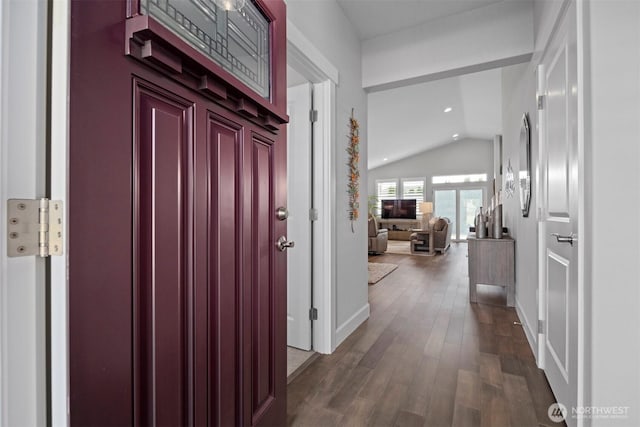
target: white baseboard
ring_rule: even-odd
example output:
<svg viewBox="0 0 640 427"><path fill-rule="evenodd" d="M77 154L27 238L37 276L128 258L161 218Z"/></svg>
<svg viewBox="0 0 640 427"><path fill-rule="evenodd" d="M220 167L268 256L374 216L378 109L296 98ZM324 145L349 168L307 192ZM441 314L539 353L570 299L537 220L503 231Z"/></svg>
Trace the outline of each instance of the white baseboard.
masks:
<svg viewBox="0 0 640 427"><path fill-rule="evenodd" d="M368 302L359 310L346 321L342 324L336 329L335 340L336 338L334 350L352 333L366 320L369 318L370 312L370 306Z"/></svg>
<svg viewBox="0 0 640 427"><path fill-rule="evenodd" d="M538 338L537 327L537 322L534 330L531 324L520 304L519 300L516 297L516 311L518 316L521 320L526 337L529 344L536 360L538 359L537 336Z"/></svg>

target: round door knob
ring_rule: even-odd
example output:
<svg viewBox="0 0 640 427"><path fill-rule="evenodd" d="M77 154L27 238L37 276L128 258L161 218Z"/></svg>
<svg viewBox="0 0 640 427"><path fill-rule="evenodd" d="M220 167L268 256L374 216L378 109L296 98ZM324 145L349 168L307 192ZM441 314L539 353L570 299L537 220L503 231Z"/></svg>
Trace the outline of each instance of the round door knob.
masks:
<svg viewBox="0 0 640 427"><path fill-rule="evenodd" d="M289 215L289 214L288 210L284 207L279 207L276 211L276 218L281 221L283 221L287 219Z"/></svg>

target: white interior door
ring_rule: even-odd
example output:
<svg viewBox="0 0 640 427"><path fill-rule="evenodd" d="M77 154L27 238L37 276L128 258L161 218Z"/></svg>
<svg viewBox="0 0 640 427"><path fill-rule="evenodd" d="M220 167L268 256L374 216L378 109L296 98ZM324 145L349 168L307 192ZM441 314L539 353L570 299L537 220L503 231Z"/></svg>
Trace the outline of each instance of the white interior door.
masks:
<svg viewBox="0 0 640 427"><path fill-rule="evenodd" d="M542 86L538 91L546 97L540 112L541 132L543 216L540 228L542 234L545 274L542 296L544 319L544 369L557 400L567 408L566 422L570 426L577 425L577 420L571 416L571 408L577 406L578 390L578 254L577 238L578 224L578 177L579 173L577 123L577 63L575 2L571 4L560 23L558 30L543 57L539 79ZM576 240L571 244L569 236L576 236Z"/></svg>
<svg viewBox="0 0 640 427"><path fill-rule="evenodd" d="M310 210L312 206L312 133L310 117L312 88L308 82L288 89L288 112L290 119L288 127L288 154L287 158L288 170L288 204L289 216L287 220L287 237L296 243L293 249L288 252L287 324L287 345L305 350L311 350L311 323L309 312L311 307L312 275L312 224L310 220Z"/></svg>

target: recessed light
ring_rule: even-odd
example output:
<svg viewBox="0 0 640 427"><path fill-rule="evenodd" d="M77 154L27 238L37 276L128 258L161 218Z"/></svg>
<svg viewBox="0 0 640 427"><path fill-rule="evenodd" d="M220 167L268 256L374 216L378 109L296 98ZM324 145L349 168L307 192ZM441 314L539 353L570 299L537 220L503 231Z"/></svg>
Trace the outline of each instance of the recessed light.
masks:
<svg viewBox="0 0 640 427"><path fill-rule="evenodd" d="M457 139L459 136L459 134L458 135L457 133L451 136L455 139Z"/></svg>
<svg viewBox="0 0 640 427"><path fill-rule="evenodd" d="M387 161L389 159L387 158L383 158L383 161Z"/></svg>
<svg viewBox="0 0 640 427"><path fill-rule="evenodd" d="M450 107L446 107L444 110L445 113L451 112L452 110L452 108Z"/></svg>

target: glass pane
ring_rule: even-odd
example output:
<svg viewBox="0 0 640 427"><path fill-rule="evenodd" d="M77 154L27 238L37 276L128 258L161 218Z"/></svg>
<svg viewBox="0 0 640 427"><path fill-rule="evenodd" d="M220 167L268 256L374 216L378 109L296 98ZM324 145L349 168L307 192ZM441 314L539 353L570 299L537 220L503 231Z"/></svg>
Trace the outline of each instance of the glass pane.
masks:
<svg viewBox="0 0 640 427"><path fill-rule="evenodd" d="M394 179L393 181L377 181L377 205L375 215L381 215L381 201L385 199L397 199L397 183Z"/></svg>
<svg viewBox="0 0 640 427"><path fill-rule="evenodd" d="M487 174L468 174L466 175L460 175L438 176L432 176L432 184L460 183L471 182L487 182Z"/></svg>
<svg viewBox="0 0 640 427"><path fill-rule="evenodd" d="M420 209L420 205L424 200L424 180L403 180L402 184L403 192L402 199L416 199L417 214L421 214Z"/></svg>
<svg viewBox="0 0 640 427"><path fill-rule="evenodd" d="M451 221L452 231L451 237L455 239L457 234L456 225L457 225L456 210L456 190L436 190L434 193L434 201L435 205L434 207L435 215L441 217L447 217Z"/></svg>
<svg viewBox="0 0 640 427"><path fill-rule="evenodd" d="M250 0L240 11L226 11L217 7L212 0L141 0L141 10L160 21L176 34L265 98L270 97L270 55L269 24L267 20Z"/></svg>
<svg viewBox="0 0 640 427"><path fill-rule="evenodd" d="M479 207L482 206L483 194L482 189L474 189L470 190L460 190L460 209L461 221L460 239L466 239L469 229L469 227L474 226L474 218Z"/></svg>

